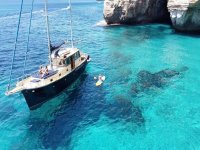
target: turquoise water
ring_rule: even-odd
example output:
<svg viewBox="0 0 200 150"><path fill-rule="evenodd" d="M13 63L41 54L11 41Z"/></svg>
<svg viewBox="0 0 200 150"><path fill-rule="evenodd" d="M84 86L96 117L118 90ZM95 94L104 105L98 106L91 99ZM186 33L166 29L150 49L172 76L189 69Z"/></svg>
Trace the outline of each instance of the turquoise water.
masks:
<svg viewBox="0 0 200 150"><path fill-rule="evenodd" d="M141 26L130 26L98 27L95 24L103 19L102 12L102 4L92 3L74 3L73 14L74 34L77 41L77 47L91 55L92 61L83 74L75 83L57 97L46 103L38 109L33 111L29 110L22 95L18 94L7 98L4 94L8 81L8 77L14 43L16 29L18 6L8 6L3 8L0 12L0 39L1 43L0 50L0 64L1 90L0 95L1 99L0 104L0 149L57 149L90 150L99 149L113 150L152 149L157 150L164 149L177 150L199 149L200 141L200 103L199 99L200 95L199 89L200 75L199 65L200 61L200 45L198 36L193 36L176 34L168 25L157 24ZM31 72L39 67L37 66L48 62L47 45L44 17L41 5L36 5L34 11L30 50L28 57L28 65L27 72ZM50 21L52 42L56 42L66 38L68 29L65 10L63 5L50 5ZM23 58L26 46L27 32L27 27L29 15L27 12L29 7L27 5L23 13L18 49L14 67L14 77L18 77L22 74ZM106 80L102 87L95 87L94 75L105 74Z"/></svg>

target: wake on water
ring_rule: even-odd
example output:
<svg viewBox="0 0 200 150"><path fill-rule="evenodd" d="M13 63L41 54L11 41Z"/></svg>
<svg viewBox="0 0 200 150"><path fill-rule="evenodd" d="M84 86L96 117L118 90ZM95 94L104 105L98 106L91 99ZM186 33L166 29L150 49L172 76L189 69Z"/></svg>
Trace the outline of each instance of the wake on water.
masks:
<svg viewBox="0 0 200 150"><path fill-rule="evenodd" d="M19 15L17 14L13 15L12 15L0 17L0 20L13 19L15 19L19 17ZM65 8L63 8L52 11L49 12L50 16L51 15L60 11L64 11L69 10L69 7ZM33 11L33 14L41 14L42 16L46 15L44 13L44 11L42 8L41 10ZM27 13L23 13L22 16L23 17L27 17L27 15L30 15L30 12L25 12Z"/></svg>
<svg viewBox="0 0 200 150"><path fill-rule="evenodd" d="M19 17L19 15L9 15L11 16L6 16L0 17L0 20L10 19L14 19ZM41 10L35 11L33 11L33 14L40 14L44 13L44 11L42 8ZM30 15L30 13L24 13L23 12L22 17L27 17L25 16Z"/></svg>

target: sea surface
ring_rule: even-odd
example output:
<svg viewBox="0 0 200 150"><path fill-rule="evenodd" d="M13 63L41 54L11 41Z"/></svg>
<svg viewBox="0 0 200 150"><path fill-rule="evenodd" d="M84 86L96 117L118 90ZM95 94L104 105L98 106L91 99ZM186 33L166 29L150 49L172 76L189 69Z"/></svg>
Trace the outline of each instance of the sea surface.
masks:
<svg viewBox="0 0 200 150"><path fill-rule="evenodd" d="M168 25L158 24L134 26L115 26L109 27L99 26L95 25L103 19L102 9L104 8L102 3L73 3L73 24L75 44L80 49L91 56L92 60L88 65L85 71L76 82L58 96L43 105L39 108L30 112L21 93L9 97L5 96L6 87L9 81L9 73L14 45L19 10L20 6L16 5L5 5L0 7L0 127L0 150L17 149L40 149L61 150L65 149L72 150L195 150L200 149L200 56L200 36L178 34ZM30 73L38 69L39 65L48 63L48 54L46 32L43 5L37 3L34 7L33 19L30 40L30 48L27 57L28 57L26 73ZM66 9L67 4L49 4L49 12L51 39L52 43L57 43L69 37L69 14ZM19 77L23 75L23 68L30 14L30 5L25 5L23 10L15 61L14 60L12 83ZM100 74L105 75L106 80L101 87L96 87L94 78Z"/></svg>

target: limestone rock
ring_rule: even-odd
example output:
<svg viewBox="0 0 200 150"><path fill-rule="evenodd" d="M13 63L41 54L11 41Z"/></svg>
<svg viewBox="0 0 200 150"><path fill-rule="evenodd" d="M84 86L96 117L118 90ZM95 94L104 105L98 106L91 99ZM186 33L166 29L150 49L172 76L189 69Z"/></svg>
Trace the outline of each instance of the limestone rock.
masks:
<svg viewBox="0 0 200 150"><path fill-rule="evenodd" d="M167 0L105 0L104 3L104 17L107 23L110 24L120 23L121 24L138 24L143 23L162 22L169 21L169 14L167 8Z"/></svg>
<svg viewBox="0 0 200 150"><path fill-rule="evenodd" d="M170 13L171 20L173 25L176 30L183 31L193 32L198 31L199 33L200 29L200 0L169 0L168 5L168 9Z"/></svg>

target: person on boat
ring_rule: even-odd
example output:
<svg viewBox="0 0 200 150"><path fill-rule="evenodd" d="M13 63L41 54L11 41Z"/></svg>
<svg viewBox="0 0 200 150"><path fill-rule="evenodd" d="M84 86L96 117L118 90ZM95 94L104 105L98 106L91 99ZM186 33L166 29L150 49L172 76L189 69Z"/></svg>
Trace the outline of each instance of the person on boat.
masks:
<svg viewBox="0 0 200 150"><path fill-rule="evenodd" d="M46 66L44 71L44 75L48 75L49 73L48 67Z"/></svg>
<svg viewBox="0 0 200 150"><path fill-rule="evenodd" d="M41 75L42 77L43 73L43 66L41 65L39 69L39 75Z"/></svg>

